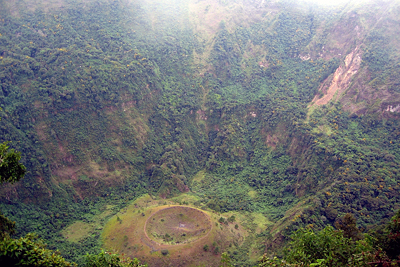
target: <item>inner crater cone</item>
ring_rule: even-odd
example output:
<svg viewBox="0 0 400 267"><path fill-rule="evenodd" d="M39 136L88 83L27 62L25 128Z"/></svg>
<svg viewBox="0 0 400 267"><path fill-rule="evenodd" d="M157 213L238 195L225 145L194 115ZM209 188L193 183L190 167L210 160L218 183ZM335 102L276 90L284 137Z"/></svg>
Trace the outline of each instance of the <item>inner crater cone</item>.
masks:
<svg viewBox="0 0 400 267"><path fill-rule="evenodd" d="M212 228L211 219L206 213L194 208L178 206L174 206L157 211L147 219L145 228L147 236L152 240L160 244L171 245L177 245L192 242L200 239L206 236Z"/></svg>

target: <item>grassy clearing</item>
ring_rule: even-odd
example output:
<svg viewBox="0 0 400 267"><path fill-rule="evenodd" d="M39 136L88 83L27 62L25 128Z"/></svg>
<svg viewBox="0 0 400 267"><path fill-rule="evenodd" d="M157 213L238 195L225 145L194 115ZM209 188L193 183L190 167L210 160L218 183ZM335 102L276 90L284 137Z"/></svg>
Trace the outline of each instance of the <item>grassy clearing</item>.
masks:
<svg viewBox="0 0 400 267"><path fill-rule="evenodd" d="M106 249L123 254L130 257L136 257L152 266L218 266L222 252L241 245L249 234L248 228L241 225L241 221L245 219L246 215L235 213L220 214L212 211L198 209L191 204L198 200L195 196L188 194L184 194L172 199L155 199L148 195L144 195L123 209L109 220L102 233L103 244ZM227 219L233 215L237 218L233 222ZM176 205L183 202L188 203L184 205ZM164 237L168 233L167 239ZM182 236L184 232L187 236ZM198 231L204 229L205 231Z"/></svg>
<svg viewBox="0 0 400 267"><path fill-rule="evenodd" d="M199 200L199 197L195 195L188 193L186 194L182 194L176 197L170 199L170 201L175 202L175 204L178 204L193 203Z"/></svg>
<svg viewBox="0 0 400 267"><path fill-rule="evenodd" d="M105 205L105 211L92 217L88 217L88 221L86 222L80 220L76 221L72 224L63 229L61 232L64 238L71 242L79 242L85 238L90 236L96 230L102 229L106 218L113 214L112 208L115 206L109 205Z"/></svg>
<svg viewBox="0 0 400 267"><path fill-rule="evenodd" d="M193 178L192 183L195 182L199 183L200 182L204 179L206 171L204 170L202 170L198 172Z"/></svg>
<svg viewBox="0 0 400 267"><path fill-rule="evenodd" d="M248 195L252 198L256 198L257 196L257 192L254 190L252 190L248 192Z"/></svg>
<svg viewBox="0 0 400 267"><path fill-rule="evenodd" d="M268 227L274 224L274 223L268 220L263 214L259 213L253 213L251 214L253 218L253 222L256 226L255 231L256 233L260 233L266 229Z"/></svg>
<svg viewBox="0 0 400 267"><path fill-rule="evenodd" d="M88 236L90 232L94 229L93 225L80 221L76 221L76 222L66 228L61 232L62 234L68 241L77 243L78 242Z"/></svg>

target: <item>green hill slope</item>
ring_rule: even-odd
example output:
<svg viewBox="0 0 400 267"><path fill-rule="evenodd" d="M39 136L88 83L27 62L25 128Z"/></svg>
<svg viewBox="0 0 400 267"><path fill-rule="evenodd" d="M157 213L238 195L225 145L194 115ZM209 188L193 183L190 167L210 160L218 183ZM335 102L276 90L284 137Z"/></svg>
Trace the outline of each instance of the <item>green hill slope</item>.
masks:
<svg viewBox="0 0 400 267"><path fill-rule="evenodd" d="M262 214L274 223L259 232L257 242L265 242L266 246L258 249L259 254L274 244L283 242L291 231L309 224L321 227L334 222L337 217L352 212L363 228L391 217L400 206L398 165L400 161L399 133L400 78L398 38L400 6L397 1L370 1L362 5L350 3L328 8L291 1L212 0L204 1L179 0L167 1L79 1L3 1L0 10L0 71L1 141L10 140L12 147L21 151L28 174L19 184L3 186L0 193L3 213L20 222L20 234L33 230L49 239L52 247L58 242L63 254L75 261L85 248L100 246L101 223L82 244L68 242L60 236L61 231L76 221L92 222L97 218L104 220L138 196L148 193L157 198L170 198L189 191L198 198L196 205L219 212L244 212ZM243 256L250 248L243 245L235 260L250 264Z"/></svg>

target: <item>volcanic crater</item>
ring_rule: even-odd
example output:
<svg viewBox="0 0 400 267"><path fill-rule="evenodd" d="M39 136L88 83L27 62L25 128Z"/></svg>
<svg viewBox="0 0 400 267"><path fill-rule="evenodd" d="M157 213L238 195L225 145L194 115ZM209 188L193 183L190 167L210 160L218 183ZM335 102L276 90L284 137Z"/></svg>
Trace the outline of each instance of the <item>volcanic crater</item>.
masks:
<svg viewBox="0 0 400 267"><path fill-rule="evenodd" d="M200 210L183 206L176 206L170 207L158 211L150 216L147 220L145 226L145 232L148 238L161 245L177 245L195 241L204 237L210 232L212 226L210 217L205 213Z"/></svg>

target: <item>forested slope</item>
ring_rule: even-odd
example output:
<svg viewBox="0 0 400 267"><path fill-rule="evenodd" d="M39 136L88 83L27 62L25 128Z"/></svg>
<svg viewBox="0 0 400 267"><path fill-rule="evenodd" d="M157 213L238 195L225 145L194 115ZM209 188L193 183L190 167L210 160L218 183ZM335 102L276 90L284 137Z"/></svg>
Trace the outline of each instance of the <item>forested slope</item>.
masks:
<svg viewBox="0 0 400 267"><path fill-rule="evenodd" d="M258 240L267 240L267 247L300 227L311 224L321 228L347 212L353 213L363 227L391 217L400 204L398 167L400 158L398 113L400 102L399 50L398 46L400 5L395 1L371 1L364 5L348 4L332 8L312 6L292 1L211 0L207 1L176 0L172 1L60 1L37 3L29 0L16 2L3 0L0 10L0 71L1 141L12 141L11 146L22 152L28 174L19 184L2 187L2 211L19 222L21 233L35 231L52 242L63 242L62 253L73 259L82 248L98 246L99 229L81 245L62 240L60 231L76 220L90 220L111 205L121 208L129 201L145 193L166 199L187 191L199 197L198 205L220 212L237 211L262 213L276 223L260 234Z"/></svg>

